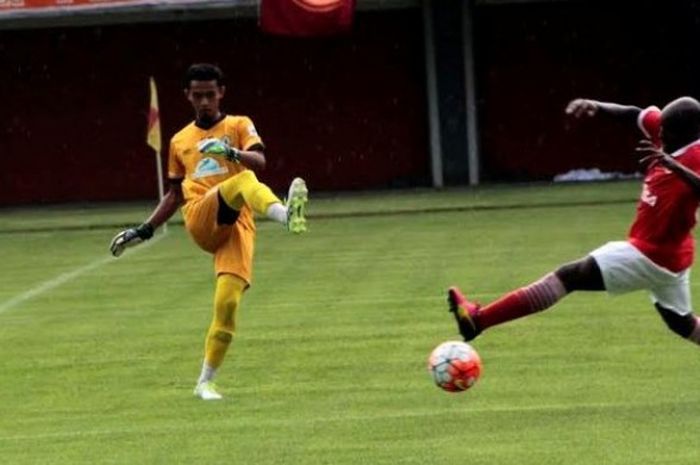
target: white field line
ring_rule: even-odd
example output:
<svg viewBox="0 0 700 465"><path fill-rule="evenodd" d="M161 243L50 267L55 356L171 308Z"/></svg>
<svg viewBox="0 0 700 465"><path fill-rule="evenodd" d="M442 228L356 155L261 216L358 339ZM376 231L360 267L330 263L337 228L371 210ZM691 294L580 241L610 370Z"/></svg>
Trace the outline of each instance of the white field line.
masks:
<svg viewBox="0 0 700 465"><path fill-rule="evenodd" d="M37 286L13 297L4 302L0 303L0 315L15 308L23 303L58 287L78 277L101 267L116 260L113 256L109 255L68 272L63 273L49 280L45 281ZM161 233L146 243L126 253L131 254L147 248L159 241L166 235Z"/></svg>

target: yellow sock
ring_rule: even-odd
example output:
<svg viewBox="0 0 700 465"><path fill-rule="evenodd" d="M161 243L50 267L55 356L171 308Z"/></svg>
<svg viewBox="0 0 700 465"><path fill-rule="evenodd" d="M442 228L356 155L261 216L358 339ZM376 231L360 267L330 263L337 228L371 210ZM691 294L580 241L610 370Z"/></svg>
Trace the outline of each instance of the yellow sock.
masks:
<svg viewBox="0 0 700 465"><path fill-rule="evenodd" d="M235 332L236 312L239 306L246 283L240 278L231 274L220 274L217 279L214 301L214 310L213 319L207 334L205 345L205 363L215 370L220 366L230 345Z"/></svg>
<svg viewBox="0 0 700 465"><path fill-rule="evenodd" d="M264 184L260 182L251 170L245 170L221 183L219 186L219 192L226 203L232 208L236 210L240 210L244 204L249 206L255 212L262 215L266 214L268 207L274 203L281 203L280 199Z"/></svg>

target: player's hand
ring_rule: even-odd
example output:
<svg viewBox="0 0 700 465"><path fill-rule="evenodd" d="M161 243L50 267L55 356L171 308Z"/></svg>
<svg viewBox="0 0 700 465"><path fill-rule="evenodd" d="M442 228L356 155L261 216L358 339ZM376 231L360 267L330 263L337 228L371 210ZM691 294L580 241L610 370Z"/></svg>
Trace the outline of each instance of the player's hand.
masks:
<svg viewBox="0 0 700 465"><path fill-rule="evenodd" d="M583 99L579 98L571 101L566 107L565 112L568 115L572 115L577 118L580 118L584 116L591 117L595 115L598 110L598 106L596 101L587 99Z"/></svg>
<svg viewBox="0 0 700 465"><path fill-rule="evenodd" d="M203 140L198 143L198 149L201 153L224 157L230 161L236 162L240 162L240 151L221 140L216 138L209 138Z"/></svg>
<svg viewBox="0 0 700 465"><path fill-rule="evenodd" d="M668 167L673 164L674 161L672 157L666 153L659 147L651 141L647 139L644 139L639 142L635 150L639 154L643 157L638 161L642 164L650 164L656 161Z"/></svg>
<svg viewBox="0 0 700 465"><path fill-rule="evenodd" d="M117 234L112 240L110 246L110 250L113 256L118 257L123 253L125 249L139 244L149 239L153 236L154 228L150 223L144 223L137 227L126 229Z"/></svg>

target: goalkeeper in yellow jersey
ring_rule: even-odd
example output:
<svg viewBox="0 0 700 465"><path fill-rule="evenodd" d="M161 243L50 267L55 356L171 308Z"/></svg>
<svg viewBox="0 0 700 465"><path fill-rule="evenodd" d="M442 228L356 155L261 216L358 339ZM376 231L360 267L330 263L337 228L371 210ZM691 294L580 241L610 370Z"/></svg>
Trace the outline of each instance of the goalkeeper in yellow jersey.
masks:
<svg viewBox="0 0 700 465"><path fill-rule="evenodd" d="M254 171L265 168L264 145L249 117L225 115L220 108L220 102L224 95L223 74L219 68L210 64L195 64L188 69L184 82L184 93L195 111L195 120L172 137L170 144L168 164L169 189L149 218L139 226L121 231L112 241L110 247L112 255L119 256L127 248L138 244L152 237L154 230L170 218L181 205L186 229L199 247L213 255L216 274L213 319L206 336L204 362L193 394L205 400L222 399L212 381L224 358L235 332L237 311L244 291L250 285L255 234L254 212L283 224L292 234L306 231L305 206L309 196L303 179L295 178L290 185L286 202L281 202L268 187L257 180Z"/></svg>

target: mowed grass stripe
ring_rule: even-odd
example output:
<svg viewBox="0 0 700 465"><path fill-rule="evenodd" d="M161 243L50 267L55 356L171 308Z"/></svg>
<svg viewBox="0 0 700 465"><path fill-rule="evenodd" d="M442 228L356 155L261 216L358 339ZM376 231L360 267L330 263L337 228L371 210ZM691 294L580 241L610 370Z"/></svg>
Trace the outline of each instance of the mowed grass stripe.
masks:
<svg viewBox="0 0 700 465"><path fill-rule="evenodd" d="M562 414L574 414L578 412L593 413L603 411L610 411L657 410L664 411L695 406L695 401L688 400L681 402L660 401L653 403L607 402L567 404L551 404L496 406L472 408L468 408L469 416L505 413L528 413L547 414L551 413ZM175 427L149 428L128 427L117 430L78 430L31 435L19 435L0 436L0 441L25 441L79 437L113 436L143 434L163 434L179 432L190 429L191 425L181 424ZM363 422L374 419L389 420L412 418L448 416L454 414L454 407L442 408L419 411L411 411L375 414L353 415L340 417L333 415L325 417L314 417L304 423L310 424L318 424L352 422ZM293 426L299 423L299 419L286 419L247 417L237 422L237 427L286 426ZM210 425L203 427L203 432L215 433L220 430L218 425Z"/></svg>

